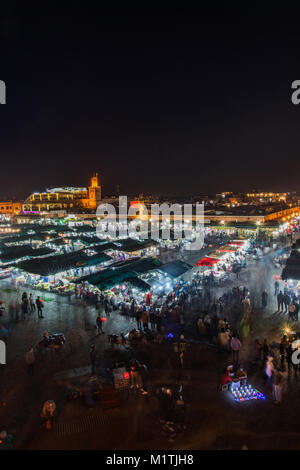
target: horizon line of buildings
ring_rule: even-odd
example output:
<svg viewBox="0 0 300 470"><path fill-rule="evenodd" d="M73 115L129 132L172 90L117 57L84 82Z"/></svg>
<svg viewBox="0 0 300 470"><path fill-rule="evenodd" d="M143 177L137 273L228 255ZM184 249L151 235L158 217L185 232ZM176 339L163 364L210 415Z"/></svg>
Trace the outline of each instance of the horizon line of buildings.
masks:
<svg viewBox="0 0 300 470"><path fill-rule="evenodd" d="M240 193L228 192L218 193L212 196L202 195L195 195L188 198L170 198L145 194L140 194L129 199L129 204L143 203L149 210L153 203L167 202L171 204L177 203L181 204L203 202L205 207L204 216L206 223L215 222L223 224L230 223L246 222L260 224L270 221L287 221L292 217L300 215L300 200L295 192L287 192L281 193L254 190L250 193ZM50 217L61 216L70 213L84 216L95 217L96 208L100 202L118 205L119 200L117 195L102 197L98 174L96 172L91 179L89 187L65 187L48 189L44 192L35 192L31 194L23 201L12 201L0 202L0 214L11 216L36 216L46 214Z"/></svg>

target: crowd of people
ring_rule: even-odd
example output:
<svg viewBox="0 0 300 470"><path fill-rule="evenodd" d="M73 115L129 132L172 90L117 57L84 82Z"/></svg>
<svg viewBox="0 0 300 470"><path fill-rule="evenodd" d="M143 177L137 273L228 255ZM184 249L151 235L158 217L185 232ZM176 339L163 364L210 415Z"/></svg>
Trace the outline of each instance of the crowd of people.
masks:
<svg viewBox="0 0 300 470"><path fill-rule="evenodd" d="M298 321L298 316L300 308L300 296L291 290L286 286L285 287L283 292L279 289L275 281L275 294L277 297L278 312L288 313L289 320L294 321Z"/></svg>
<svg viewBox="0 0 300 470"><path fill-rule="evenodd" d="M19 314L21 313L22 319L25 319L27 315L31 315L33 313L37 312L38 318L44 318L43 313L44 303L42 299L38 295L35 300L31 292L28 297L27 292L23 292L20 302L19 299L9 301L8 310L10 317L16 319L14 320L19 320Z"/></svg>
<svg viewBox="0 0 300 470"><path fill-rule="evenodd" d="M253 364L257 364L261 366L264 373L267 384L272 388L274 403L281 403L283 392L287 391L289 378L297 376L299 369L299 361L295 360L295 353L298 359L298 353L297 334L284 334L281 339L279 344L274 342L270 344L266 338L261 342L258 336L254 341L254 351Z"/></svg>

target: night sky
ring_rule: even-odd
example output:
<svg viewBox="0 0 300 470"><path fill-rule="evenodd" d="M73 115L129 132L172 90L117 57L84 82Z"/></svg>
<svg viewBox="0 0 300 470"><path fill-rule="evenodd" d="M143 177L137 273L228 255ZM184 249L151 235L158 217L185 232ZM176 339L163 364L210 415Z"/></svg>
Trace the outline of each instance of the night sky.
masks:
<svg viewBox="0 0 300 470"><path fill-rule="evenodd" d="M0 79L7 83L7 104L0 106L1 197L26 197L30 192L60 185L86 185L93 172L98 170L105 194L115 193L118 183L122 194L146 192L169 195L178 195L231 190L242 191L258 188L277 190L299 190L300 150L300 107L291 103L291 82L300 78L300 15L292 6L283 10L275 6L262 8L260 3L248 2L246 6L232 2L187 12L179 9L141 10L119 9L117 3L113 11L88 7L86 2L73 2L65 11L55 2L41 11L33 10L26 4L23 11L10 1L8 7L1 6L0 31Z"/></svg>

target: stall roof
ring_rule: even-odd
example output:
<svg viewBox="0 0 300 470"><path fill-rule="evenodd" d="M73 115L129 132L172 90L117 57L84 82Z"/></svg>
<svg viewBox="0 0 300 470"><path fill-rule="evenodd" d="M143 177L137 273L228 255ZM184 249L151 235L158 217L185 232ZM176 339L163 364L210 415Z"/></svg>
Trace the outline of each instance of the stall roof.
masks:
<svg viewBox="0 0 300 470"><path fill-rule="evenodd" d="M92 232L96 233L96 228L95 226L87 225L83 225L81 226L72 226L73 231L75 231L77 233L85 233Z"/></svg>
<svg viewBox="0 0 300 470"><path fill-rule="evenodd" d="M121 271L124 272L129 270L133 271L138 274L141 274L151 270L158 269L159 269L162 263L157 259L150 257L146 258L135 258L124 261L121 261L113 264L113 269L117 268Z"/></svg>
<svg viewBox="0 0 300 470"><path fill-rule="evenodd" d="M98 237L93 235L89 236L90 235L85 235L83 234L78 237L82 242L90 244L97 244L104 243L107 241L102 239Z"/></svg>
<svg viewBox="0 0 300 470"><path fill-rule="evenodd" d="M291 265L287 266L283 269L282 274L281 276L283 280L289 280L287 279L298 280L299 282L300 278L300 264L298 265Z"/></svg>
<svg viewBox="0 0 300 470"><path fill-rule="evenodd" d="M299 265L300 267L300 253L293 253L292 256L291 256L286 260L286 264L287 266L290 265Z"/></svg>
<svg viewBox="0 0 300 470"><path fill-rule="evenodd" d="M204 257L196 263L196 266L211 266L217 263L221 259L210 257Z"/></svg>
<svg viewBox="0 0 300 470"><path fill-rule="evenodd" d="M19 263L18 267L30 273L36 274L44 276L55 274L66 271L73 268L77 268L99 264L112 259L104 253L100 253L92 256L89 256L82 250L71 253L43 258L25 261Z"/></svg>
<svg viewBox="0 0 300 470"><path fill-rule="evenodd" d="M85 264L82 265L82 267L87 266L91 266L102 263L108 261L112 261L112 258L108 255L104 253L100 253L92 256L87 256L85 259Z"/></svg>
<svg viewBox="0 0 300 470"><path fill-rule="evenodd" d="M151 289L151 288L150 284L149 284L143 280L136 276L129 279L130 284L134 285L133 286L138 288L144 291L147 291Z"/></svg>
<svg viewBox="0 0 300 470"><path fill-rule="evenodd" d="M92 283L101 290L104 290L109 289L115 286L135 277L135 276L134 272L127 271L129 272L115 272L114 274L112 271L110 276L105 278L96 283Z"/></svg>
<svg viewBox="0 0 300 470"><path fill-rule="evenodd" d="M141 242L137 240L131 238L127 238L125 239L121 239L115 242L116 248L121 251L130 252L134 252L143 249L143 246Z"/></svg>
<svg viewBox="0 0 300 470"><path fill-rule="evenodd" d="M87 276L77 280L74 282L78 283L86 281L102 290L108 289L117 285L128 279L137 276L133 271L127 271L123 272L119 269L114 270L109 268L98 272L93 275Z"/></svg>
<svg viewBox="0 0 300 470"><path fill-rule="evenodd" d="M83 276L74 281L76 282L74 283L80 284L78 283L86 282L86 281L93 285L95 285L103 279L107 278L110 276L111 272L116 272L118 271L113 271L113 268L109 267L109 268L104 269L95 273L89 275Z"/></svg>
<svg viewBox="0 0 300 470"><path fill-rule="evenodd" d="M94 285L98 285L101 281L119 274L124 273L129 273L134 276L137 276L148 271L156 269L160 269L161 263L159 260L149 257L150 258L138 259L134 259L116 263L112 264L109 268L100 271L96 273L79 278L75 283L80 283L84 281L88 281L89 283ZM117 285L120 282L116 282Z"/></svg>
<svg viewBox="0 0 300 470"><path fill-rule="evenodd" d="M101 242L101 240L99 240L99 245L93 246L93 250L99 253L102 252L109 250L118 250L119 248L112 242Z"/></svg>
<svg viewBox="0 0 300 470"><path fill-rule="evenodd" d="M136 273L141 274L145 273L145 272L157 269L161 269L160 268L162 264L158 259L156 259L149 257L151 258L146 258L140 259L131 264L131 270L135 271Z"/></svg>
<svg viewBox="0 0 300 470"><path fill-rule="evenodd" d="M152 239L140 240L129 238L125 238L127 239L120 239L114 242L116 246L116 247L119 251L123 251L131 253L137 251L154 246L155 246L159 243L157 241Z"/></svg>
<svg viewBox="0 0 300 470"><path fill-rule="evenodd" d="M5 245L12 243L17 243L25 241L31 242L29 241L46 241L49 235L43 234L26 234L24 235L16 235L2 239L2 244L6 244Z"/></svg>
<svg viewBox="0 0 300 470"><path fill-rule="evenodd" d="M8 247L7 247L1 250L0 256L0 260L3 262L7 262L28 256L32 257L36 257L46 255L53 253L55 251L51 249L46 247L34 249L31 245L22 245L24 246Z"/></svg>
<svg viewBox="0 0 300 470"><path fill-rule="evenodd" d="M175 278L180 276L193 267L189 264L180 260L178 260L166 264L161 266L160 267L159 269L164 272Z"/></svg>

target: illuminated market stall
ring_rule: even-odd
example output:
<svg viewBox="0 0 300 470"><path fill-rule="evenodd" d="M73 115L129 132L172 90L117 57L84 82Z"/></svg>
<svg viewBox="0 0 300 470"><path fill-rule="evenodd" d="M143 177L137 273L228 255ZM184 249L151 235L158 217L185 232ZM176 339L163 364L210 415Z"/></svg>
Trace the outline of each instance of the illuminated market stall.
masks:
<svg viewBox="0 0 300 470"><path fill-rule="evenodd" d="M17 284L26 285L30 287L53 292L66 293L74 290L75 287L74 280L83 275L103 268L111 263L112 259L104 253L98 253L90 249L85 249L78 251L61 255L49 256L45 258L38 258L21 262L15 267L15 271L13 275L13 281Z"/></svg>

